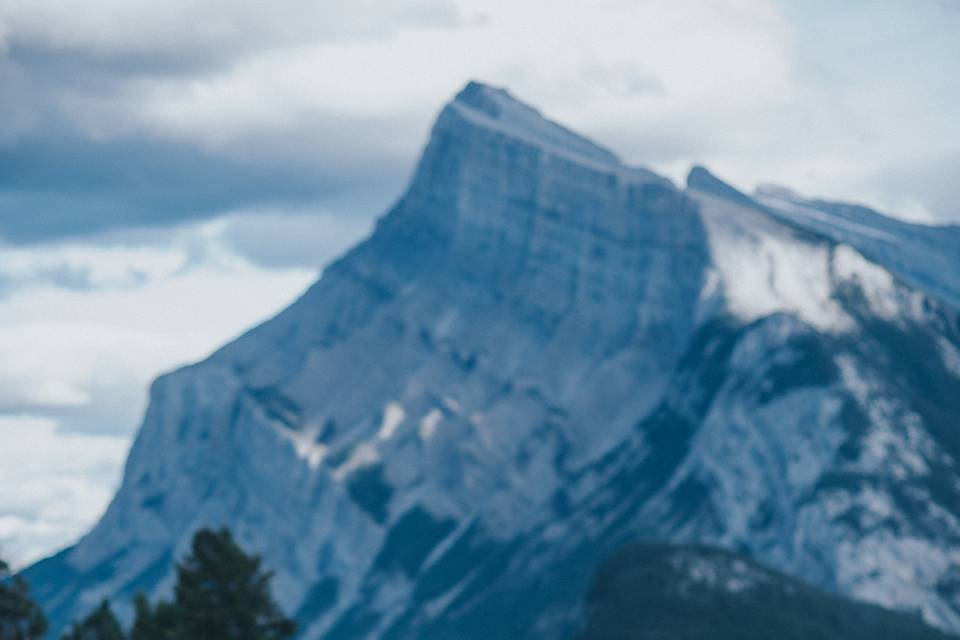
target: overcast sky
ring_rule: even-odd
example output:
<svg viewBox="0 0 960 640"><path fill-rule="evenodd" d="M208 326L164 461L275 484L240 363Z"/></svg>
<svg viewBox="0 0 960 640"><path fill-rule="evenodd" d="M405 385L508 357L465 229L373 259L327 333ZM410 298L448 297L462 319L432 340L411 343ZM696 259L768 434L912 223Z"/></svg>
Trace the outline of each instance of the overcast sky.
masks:
<svg viewBox="0 0 960 640"><path fill-rule="evenodd" d="M960 3L953 0L874 1L780 0L525 1L395 0L310 1L0 0L0 452L0 552L21 564L75 539L101 512L115 487L153 375L201 356L285 305L313 280L323 265L369 231L371 223L401 191L438 110L471 77L498 85L617 152L625 161L654 168L679 182L692 163L703 163L744 189L772 181L815 196L864 202L891 214L926 223L960 222L960 117Z"/></svg>

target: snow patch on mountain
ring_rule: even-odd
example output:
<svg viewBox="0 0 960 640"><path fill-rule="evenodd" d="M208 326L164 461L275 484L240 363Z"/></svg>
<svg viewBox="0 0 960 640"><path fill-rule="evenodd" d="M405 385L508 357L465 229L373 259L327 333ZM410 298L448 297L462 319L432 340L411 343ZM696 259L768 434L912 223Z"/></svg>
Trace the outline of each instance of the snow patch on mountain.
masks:
<svg viewBox="0 0 960 640"><path fill-rule="evenodd" d="M299 430L291 430L274 424L275 431L282 437L290 441L294 448L298 457L306 462L311 469L317 469L329 449L317 441L321 433L321 426L317 425Z"/></svg>
<svg viewBox="0 0 960 640"><path fill-rule="evenodd" d="M918 612L923 619L937 626L957 629L960 617L956 609L943 600L929 598L930 587L937 584L945 568L960 563L960 551L935 544L923 538L899 535L887 529L879 528L860 539L841 539L838 544L837 563L838 578L842 583L854 585L853 595L860 599L890 608ZM891 571L891 567L897 567L897 572Z"/></svg>
<svg viewBox="0 0 960 640"><path fill-rule="evenodd" d="M398 403L394 402L389 402L384 409L381 425L378 431L377 438L383 442L392 438L405 419L406 414L402 406Z"/></svg>
<svg viewBox="0 0 960 640"><path fill-rule="evenodd" d="M424 415L420 422L418 431L419 437L423 440L429 440L433 435L443 418L443 414L438 408L432 408L428 413Z"/></svg>
<svg viewBox="0 0 960 640"><path fill-rule="evenodd" d="M794 232L754 210L709 194L694 192L707 227L712 259L721 277L724 297L729 310L744 321L750 321L780 311L792 312L819 329L827 331L840 331L851 327L851 323L837 303L832 299L831 264L831 248L827 245L803 241Z"/></svg>
<svg viewBox="0 0 960 640"><path fill-rule="evenodd" d="M948 340L941 336L937 336L937 344L940 350L943 361L948 370L960 379L960 350Z"/></svg>
<svg viewBox="0 0 960 640"><path fill-rule="evenodd" d="M843 203L809 199L784 189L765 187L757 189L755 202L771 215L855 248L868 259L886 269L919 290L960 308L960 232L960 227L913 224L880 214L865 207Z"/></svg>
<svg viewBox="0 0 960 640"><path fill-rule="evenodd" d="M688 591L691 586L721 589L730 593L738 593L759 587L769 581L769 576L761 569L748 563L741 558L722 556L706 557L699 553L679 551L669 558L669 563L681 578L679 589Z"/></svg>

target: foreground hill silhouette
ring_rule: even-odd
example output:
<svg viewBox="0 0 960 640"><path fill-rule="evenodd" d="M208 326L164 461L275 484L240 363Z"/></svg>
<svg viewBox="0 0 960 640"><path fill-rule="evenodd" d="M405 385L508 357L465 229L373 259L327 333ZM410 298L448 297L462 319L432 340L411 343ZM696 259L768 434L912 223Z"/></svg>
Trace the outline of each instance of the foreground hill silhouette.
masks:
<svg viewBox="0 0 960 640"><path fill-rule="evenodd" d="M923 624L920 620L825 593L788 576L766 568L751 560L716 548L637 543L623 548L604 564L594 582L587 605L587 623L578 640L795 640L949 640L957 638Z"/></svg>

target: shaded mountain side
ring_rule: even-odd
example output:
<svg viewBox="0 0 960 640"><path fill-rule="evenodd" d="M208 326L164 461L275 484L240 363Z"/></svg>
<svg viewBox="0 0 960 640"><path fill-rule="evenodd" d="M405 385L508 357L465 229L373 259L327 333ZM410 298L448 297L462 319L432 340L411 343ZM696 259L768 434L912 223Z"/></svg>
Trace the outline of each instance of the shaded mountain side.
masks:
<svg viewBox="0 0 960 640"><path fill-rule="evenodd" d="M586 625L576 640L953 640L957 638L926 625L918 618L896 613L828 593L736 554L710 547L635 543L623 548L605 562L597 574L586 604Z"/></svg>

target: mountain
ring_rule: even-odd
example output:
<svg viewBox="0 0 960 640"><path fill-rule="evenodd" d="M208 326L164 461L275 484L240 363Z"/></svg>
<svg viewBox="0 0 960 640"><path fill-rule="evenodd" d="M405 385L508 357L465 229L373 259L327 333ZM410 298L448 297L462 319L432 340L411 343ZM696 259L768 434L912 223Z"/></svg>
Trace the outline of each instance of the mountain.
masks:
<svg viewBox="0 0 960 640"><path fill-rule="evenodd" d="M172 586L171 566L200 526L229 526L246 549L259 550L274 571L277 600L299 620L303 638L566 638L582 627L582 603L598 565L623 544L640 538L703 543L732 548L828 591L908 612L944 629L960 630L960 309L956 271L939 266L955 242L955 229L921 228L860 211L823 203L803 204L747 196L698 167L683 189L649 171L624 165L613 153L548 120L501 89L471 82L441 111L406 192L367 239L327 268L318 282L289 308L199 363L158 378L116 496L100 522L79 543L25 572L57 629L109 596L119 605L140 589L159 596Z"/></svg>
<svg viewBox="0 0 960 640"><path fill-rule="evenodd" d="M952 637L923 624L918 620L823 592L741 556L710 547L634 544L622 549L603 565L590 592L586 626L578 640L771 640L948 640Z"/></svg>

